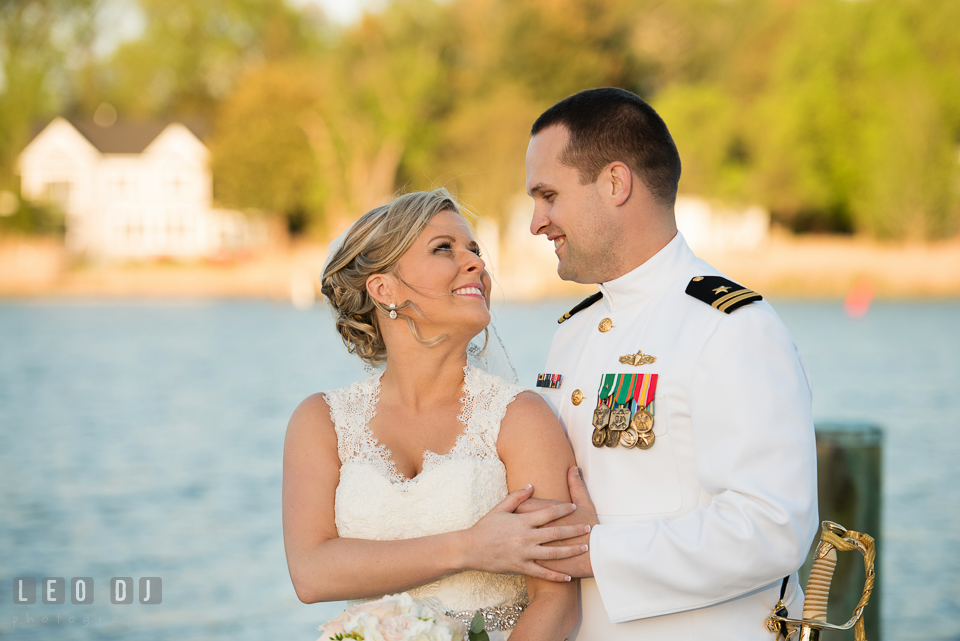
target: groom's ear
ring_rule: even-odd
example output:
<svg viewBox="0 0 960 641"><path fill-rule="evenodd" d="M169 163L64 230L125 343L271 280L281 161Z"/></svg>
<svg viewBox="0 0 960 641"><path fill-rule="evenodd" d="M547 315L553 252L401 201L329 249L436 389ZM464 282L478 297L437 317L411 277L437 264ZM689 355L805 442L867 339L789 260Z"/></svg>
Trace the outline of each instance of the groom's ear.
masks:
<svg viewBox="0 0 960 641"><path fill-rule="evenodd" d="M369 295L382 304L387 305L392 302L400 304L394 298L393 289L393 280L389 275L383 274L375 274L368 277L366 284L366 288Z"/></svg>
<svg viewBox="0 0 960 641"><path fill-rule="evenodd" d="M607 185L604 185L613 205L618 206L623 205L629 198L633 189L633 173L625 163L616 161L609 164L604 170L602 177Z"/></svg>

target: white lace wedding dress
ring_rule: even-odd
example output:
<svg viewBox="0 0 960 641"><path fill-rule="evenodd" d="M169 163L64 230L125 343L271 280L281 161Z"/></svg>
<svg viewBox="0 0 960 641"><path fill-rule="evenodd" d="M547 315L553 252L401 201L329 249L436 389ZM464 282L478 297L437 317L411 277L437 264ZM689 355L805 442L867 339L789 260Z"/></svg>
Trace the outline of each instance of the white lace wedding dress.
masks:
<svg viewBox="0 0 960 641"><path fill-rule="evenodd" d="M422 472L411 480L398 473L389 450L377 442L367 426L375 415L380 388L379 375L324 394L336 429L341 466L335 504L335 516L339 537L379 540L407 539L469 528L507 496L506 470L495 449L501 422L508 404L524 389L467 364L459 419L465 428L448 454L425 453ZM478 610L483 614L491 641L506 640L527 602L525 583L522 575L504 575L466 570L408 591L414 599L458 618L468 624Z"/></svg>

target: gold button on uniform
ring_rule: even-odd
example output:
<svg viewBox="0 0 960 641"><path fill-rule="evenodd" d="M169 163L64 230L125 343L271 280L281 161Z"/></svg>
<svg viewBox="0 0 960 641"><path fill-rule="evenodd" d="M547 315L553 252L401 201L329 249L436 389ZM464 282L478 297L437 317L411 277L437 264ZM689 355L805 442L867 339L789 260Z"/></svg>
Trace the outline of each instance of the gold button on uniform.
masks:
<svg viewBox="0 0 960 641"><path fill-rule="evenodd" d="M613 324L612 320L609 318L604 318L599 324L599 331L604 333L609 331L612 328Z"/></svg>
<svg viewBox="0 0 960 641"><path fill-rule="evenodd" d="M576 406L580 405L583 399L583 393L578 389L572 393L571 398L572 403Z"/></svg>

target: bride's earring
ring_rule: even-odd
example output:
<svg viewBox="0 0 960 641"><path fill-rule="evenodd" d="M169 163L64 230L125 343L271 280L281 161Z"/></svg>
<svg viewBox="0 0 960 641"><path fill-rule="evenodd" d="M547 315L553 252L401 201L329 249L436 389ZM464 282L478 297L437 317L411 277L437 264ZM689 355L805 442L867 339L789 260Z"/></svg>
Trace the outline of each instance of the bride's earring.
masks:
<svg viewBox="0 0 960 641"><path fill-rule="evenodd" d="M396 307L395 303L390 303L389 307L390 307L391 311L389 313L389 317L393 320L395 320L398 316L396 311L395 308Z"/></svg>

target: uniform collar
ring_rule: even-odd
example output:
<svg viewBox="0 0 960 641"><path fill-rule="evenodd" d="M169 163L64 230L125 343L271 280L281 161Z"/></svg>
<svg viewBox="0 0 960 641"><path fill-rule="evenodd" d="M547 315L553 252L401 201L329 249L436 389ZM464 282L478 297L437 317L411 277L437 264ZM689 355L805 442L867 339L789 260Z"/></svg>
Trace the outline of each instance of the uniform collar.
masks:
<svg viewBox="0 0 960 641"><path fill-rule="evenodd" d="M674 238L655 255L633 270L618 278L598 285L603 295L603 302L611 312L625 309L644 301L659 292L693 264L696 258L679 231Z"/></svg>

